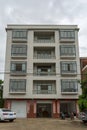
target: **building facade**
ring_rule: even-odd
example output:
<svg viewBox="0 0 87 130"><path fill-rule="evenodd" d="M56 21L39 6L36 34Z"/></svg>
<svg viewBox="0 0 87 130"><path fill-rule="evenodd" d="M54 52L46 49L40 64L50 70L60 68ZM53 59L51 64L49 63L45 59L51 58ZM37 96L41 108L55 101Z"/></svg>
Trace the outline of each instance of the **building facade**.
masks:
<svg viewBox="0 0 87 130"><path fill-rule="evenodd" d="M6 55L5 68L4 89L3 96L5 100L5 107L10 108L17 113L17 117L26 117L30 118L43 117L51 117L55 118L60 116L60 112L64 112L67 116L71 112L75 112L77 115L79 111L77 100L78 102L78 97L81 93L80 85L78 84L78 80L80 80L80 63L79 58L78 35L78 29L77 25L7 25L6 31L7 33Z"/></svg>

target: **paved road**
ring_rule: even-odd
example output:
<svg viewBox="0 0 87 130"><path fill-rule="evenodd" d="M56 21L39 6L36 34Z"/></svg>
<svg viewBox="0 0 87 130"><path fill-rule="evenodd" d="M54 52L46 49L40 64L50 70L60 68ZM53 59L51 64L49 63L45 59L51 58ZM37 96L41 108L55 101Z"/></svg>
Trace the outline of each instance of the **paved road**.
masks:
<svg viewBox="0 0 87 130"><path fill-rule="evenodd" d="M76 121L72 121L69 119L64 120L54 119L49 118L51 119L44 118L32 119L27 118L29 119L17 119L13 122L12 123L10 122L0 122L0 130L87 130L87 125L84 125L81 121L75 120Z"/></svg>

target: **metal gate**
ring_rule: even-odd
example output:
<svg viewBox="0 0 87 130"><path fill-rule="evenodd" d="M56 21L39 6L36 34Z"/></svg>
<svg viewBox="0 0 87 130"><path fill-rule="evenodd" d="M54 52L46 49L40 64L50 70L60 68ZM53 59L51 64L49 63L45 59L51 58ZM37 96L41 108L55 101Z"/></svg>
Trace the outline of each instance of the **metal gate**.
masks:
<svg viewBox="0 0 87 130"><path fill-rule="evenodd" d="M52 117L52 104L50 103L38 103L37 106L37 117Z"/></svg>

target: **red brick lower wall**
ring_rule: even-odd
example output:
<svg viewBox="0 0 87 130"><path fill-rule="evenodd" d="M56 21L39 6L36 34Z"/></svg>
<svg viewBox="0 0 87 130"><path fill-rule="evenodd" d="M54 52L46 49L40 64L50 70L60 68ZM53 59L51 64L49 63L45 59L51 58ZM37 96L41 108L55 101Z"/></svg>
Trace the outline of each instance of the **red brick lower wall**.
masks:
<svg viewBox="0 0 87 130"><path fill-rule="evenodd" d="M37 100L32 100L34 101L30 100L26 100L27 102L26 101L27 114L27 118L36 118L37 116L36 110L36 106L35 105L37 104ZM53 105L54 105L53 108L52 114L52 118L59 118L60 116L60 105L59 101L61 100L51 100ZM5 99L4 106L6 108L11 108L11 104L12 100L8 99L6 101ZM78 112L76 113L77 115L78 117ZM77 100L75 101L76 103L77 104ZM77 105L75 106L77 107ZM17 101L17 100L16 99L16 101ZM42 101L43 101L43 100L42 99ZM58 106L59 106L59 107L58 108ZM76 110L77 112L77 109Z"/></svg>

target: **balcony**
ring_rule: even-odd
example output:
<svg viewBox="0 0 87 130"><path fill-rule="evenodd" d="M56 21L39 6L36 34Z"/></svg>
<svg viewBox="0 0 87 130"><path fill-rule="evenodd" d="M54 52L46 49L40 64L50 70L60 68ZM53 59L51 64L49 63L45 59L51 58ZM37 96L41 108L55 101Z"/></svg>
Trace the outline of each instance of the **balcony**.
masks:
<svg viewBox="0 0 87 130"><path fill-rule="evenodd" d="M35 63L34 66L34 75L37 76L51 76L56 75L55 66L56 65L52 63L52 64L47 63L43 64L40 63L40 64Z"/></svg>
<svg viewBox="0 0 87 130"><path fill-rule="evenodd" d="M56 90L33 90L33 94L56 94Z"/></svg>
<svg viewBox="0 0 87 130"><path fill-rule="evenodd" d="M48 81L50 80L44 80L40 81L39 79L39 81L35 80L33 83L33 94L56 94L56 81L54 80Z"/></svg>
<svg viewBox="0 0 87 130"><path fill-rule="evenodd" d="M34 32L34 43L55 43L55 39L54 32L43 32L45 31L41 32L40 31L38 32Z"/></svg>
<svg viewBox="0 0 87 130"><path fill-rule="evenodd" d="M34 47L34 59L55 59L55 47Z"/></svg>

